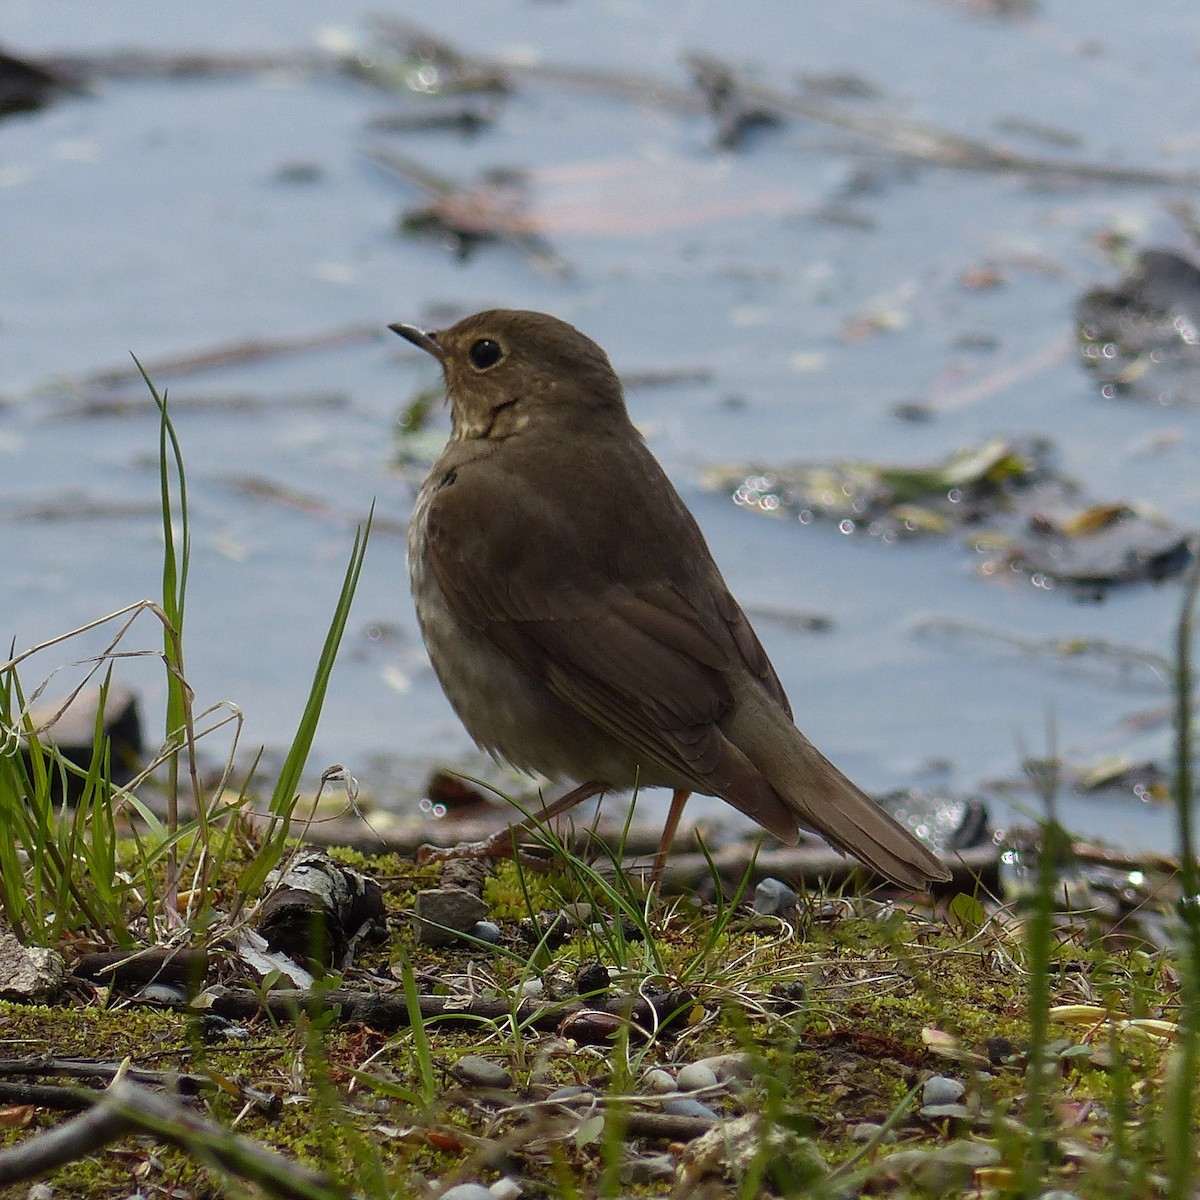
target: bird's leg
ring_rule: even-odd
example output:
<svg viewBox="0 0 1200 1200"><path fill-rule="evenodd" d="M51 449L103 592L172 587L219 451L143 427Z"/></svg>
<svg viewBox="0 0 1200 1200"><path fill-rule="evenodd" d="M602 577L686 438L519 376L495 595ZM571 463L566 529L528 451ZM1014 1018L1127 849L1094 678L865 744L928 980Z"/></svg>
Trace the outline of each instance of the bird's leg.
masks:
<svg viewBox="0 0 1200 1200"><path fill-rule="evenodd" d="M676 789L673 793L672 799L655 859L649 883L651 888L657 888L659 883L686 803L691 794L690 790Z"/></svg>
<svg viewBox="0 0 1200 1200"><path fill-rule="evenodd" d="M539 824L552 820L605 790L606 784L590 782L577 786L543 809L521 821L505 827L485 840L443 848L426 845L419 848L416 856L418 864L446 861L458 858L482 858L507 857L513 854L517 836Z"/></svg>

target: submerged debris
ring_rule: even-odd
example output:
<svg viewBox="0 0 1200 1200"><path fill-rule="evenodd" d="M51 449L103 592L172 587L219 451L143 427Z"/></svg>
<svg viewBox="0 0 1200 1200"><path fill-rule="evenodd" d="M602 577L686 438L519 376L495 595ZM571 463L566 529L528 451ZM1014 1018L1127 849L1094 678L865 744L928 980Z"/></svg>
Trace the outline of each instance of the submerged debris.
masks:
<svg viewBox="0 0 1200 1200"><path fill-rule="evenodd" d="M994 438L979 447L960 450L940 462L907 467L847 459L827 464L793 464L778 468L744 465L715 466L705 473L704 484L712 490L729 490L734 503L749 510L796 519L805 526L819 519L835 521L841 534L864 533L888 543L919 536L967 531L969 546L984 557L979 570L985 577L1006 578L1016 574L1047 590L1060 583L1075 587L1080 595L1099 599L1108 587L1125 583L1162 580L1181 573L1192 560L1192 533L1133 503L1089 503L1074 482L1053 470L1051 443L1042 439L1010 440Z"/></svg>
<svg viewBox="0 0 1200 1200"><path fill-rule="evenodd" d="M1141 252L1135 265L1114 288L1097 288L1085 294L1075 307L1082 364L1096 375L1103 396L1132 395L1166 405L1200 403L1200 266L1172 250L1150 249Z"/></svg>
<svg viewBox="0 0 1200 1200"><path fill-rule="evenodd" d="M860 460L841 460L830 463L796 463L777 468L736 465L711 467L704 475L704 484L712 490L731 489L734 504L770 515L793 516L803 525L821 519L836 521L842 534L862 532L889 541L931 532L940 533L980 520L1014 493L1049 476L1049 443L1038 439L1020 443L996 437L980 447L961 450L936 463L908 466L889 465Z"/></svg>

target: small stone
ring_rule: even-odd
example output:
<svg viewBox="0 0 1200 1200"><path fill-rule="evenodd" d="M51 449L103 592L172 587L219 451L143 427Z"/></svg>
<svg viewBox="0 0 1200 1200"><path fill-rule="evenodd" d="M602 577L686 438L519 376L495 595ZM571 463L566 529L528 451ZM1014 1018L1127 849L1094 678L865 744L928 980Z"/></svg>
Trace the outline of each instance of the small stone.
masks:
<svg viewBox="0 0 1200 1200"><path fill-rule="evenodd" d="M593 918L593 907L590 903L582 902L577 902L564 905L559 914L571 923L572 928L582 928L590 923Z"/></svg>
<svg viewBox="0 0 1200 1200"><path fill-rule="evenodd" d="M61 993L66 971L65 962L61 954L51 949L23 946L17 938L7 931L0 934L0 999L22 1004L40 1004L56 1000Z"/></svg>
<svg viewBox="0 0 1200 1200"><path fill-rule="evenodd" d="M501 928L493 922L488 920L482 920L476 922L468 932L469 937L491 944L498 944L501 937Z"/></svg>
<svg viewBox="0 0 1200 1200"><path fill-rule="evenodd" d="M985 1143L960 1140L934 1150L898 1150L877 1161L875 1171L894 1174L927 1190L939 1194L968 1187L976 1170L982 1167L992 1166L1000 1161L1001 1154L997 1147Z"/></svg>
<svg viewBox="0 0 1200 1200"><path fill-rule="evenodd" d="M504 1176L493 1183L489 1190L494 1200L514 1200L522 1194L522 1188L519 1182L511 1176Z"/></svg>
<svg viewBox="0 0 1200 1200"><path fill-rule="evenodd" d="M465 1183L452 1186L441 1194L440 1200L495 1200L492 1190L477 1183Z"/></svg>
<svg viewBox="0 0 1200 1200"><path fill-rule="evenodd" d="M858 1122L851 1130L851 1140L860 1143L867 1143L877 1137L883 1128L881 1124L870 1122Z"/></svg>
<svg viewBox="0 0 1200 1200"><path fill-rule="evenodd" d="M777 879L769 878L762 881L756 886L753 901L753 910L757 915L780 917L791 914L799 905L799 897L795 891Z"/></svg>
<svg viewBox="0 0 1200 1200"><path fill-rule="evenodd" d="M695 1091L718 1086L719 1081L715 1072L710 1068L699 1063L690 1063L681 1067L677 1073L677 1086L682 1091Z"/></svg>
<svg viewBox="0 0 1200 1200"><path fill-rule="evenodd" d="M965 1085L961 1082L950 1077L935 1074L925 1081L922 1092L922 1105L927 1106L935 1106L955 1104L959 1101L965 1092Z"/></svg>
<svg viewBox="0 0 1200 1200"><path fill-rule="evenodd" d="M593 1090L582 1085L568 1085L554 1090L545 1098L547 1102L566 1103L588 1097L594 1097L595 1094Z"/></svg>
<svg viewBox="0 0 1200 1200"><path fill-rule="evenodd" d="M1078 1200L1076 1194L1063 1190L1057 1189L1053 1189L1042 1193L1038 1196L1037 1200Z"/></svg>
<svg viewBox="0 0 1200 1200"><path fill-rule="evenodd" d="M633 1185L642 1185L668 1182L675 1178L675 1159L668 1154L638 1154L623 1163L621 1169L622 1182Z"/></svg>
<svg viewBox="0 0 1200 1200"><path fill-rule="evenodd" d="M582 965L578 970L575 977L575 987L579 995L602 995L607 992L610 984L610 977L607 968L599 962L592 962Z"/></svg>
<svg viewBox="0 0 1200 1200"><path fill-rule="evenodd" d="M956 1103L937 1105L923 1105L919 1111L920 1115L928 1120L960 1119L969 1120L978 1115L964 1105Z"/></svg>
<svg viewBox="0 0 1200 1200"><path fill-rule="evenodd" d="M557 1032L560 1037L567 1038L581 1044L597 1045L614 1040L627 1025L626 1019L618 1014L592 1009L586 1009L581 1011L568 1014L559 1025Z"/></svg>
<svg viewBox="0 0 1200 1200"><path fill-rule="evenodd" d="M429 946L448 946L458 941L458 934L468 931L488 916L488 907L480 897L465 889L454 887L421 890L416 895L414 909L418 924L418 941Z"/></svg>
<svg viewBox="0 0 1200 1200"><path fill-rule="evenodd" d="M186 989L180 986L158 983L149 983L140 988L136 994L139 1001L171 1007L178 1007L187 1003L188 995Z"/></svg>
<svg viewBox="0 0 1200 1200"><path fill-rule="evenodd" d="M501 1065L479 1055L469 1054L457 1060L450 1068L451 1075L460 1082L468 1086L505 1089L511 1086L512 1080L510 1073Z"/></svg>
<svg viewBox="0 0 1200 1200"><path fill-rule="evenodd" d="M695 1066L706 1068L714 1073L719 1082L727 1084L735 1082L749 1082L753 1080L756 1073L765 1069L760 1057L748 1052L739 1051L709 1056L696 1061Z"/></svg>
<svg viewBox="0 0 1200 1200"><path fill-rule="evenodd" d="M541 997L545 991L545 985L541 979L531 978L522 982L519 989L523 998L530 999L536 999Z"/></svg>
<svg viewBox="0 0 1200 1200"><path fill-rule="evenodd" d="M708 1106L689 1096L670 1096L662 1101L662 1111L670 1115L682 1117L698 1117L707 1119L718 1120L718 1114Z"/></svg>
<svg viewBox="0 0 1200 1200"><path fill-rule="evenodd" d="M673 1093L677 1090L675 1081L668 1072L660 1068L653 1068L645 1073L642 1079L642 1089L648 1093L657 1094L666 1094Z"/></svg>

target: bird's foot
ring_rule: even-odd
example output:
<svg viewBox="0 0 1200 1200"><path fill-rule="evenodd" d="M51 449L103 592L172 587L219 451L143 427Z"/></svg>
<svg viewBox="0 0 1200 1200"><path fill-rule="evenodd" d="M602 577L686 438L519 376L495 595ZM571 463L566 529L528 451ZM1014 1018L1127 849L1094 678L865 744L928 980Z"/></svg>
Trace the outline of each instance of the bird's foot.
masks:
<svg viewBox="0 0 1200 1200"><path fill-rule="evenodd" d="M524 866L544 870L549 865L551 857L543 847L520 846L515 835L517 831L514 827L508 827L481 841L459 843L448 848L425 844L419 847L415 857L418 866L466 859L517 858Z"/></svg>

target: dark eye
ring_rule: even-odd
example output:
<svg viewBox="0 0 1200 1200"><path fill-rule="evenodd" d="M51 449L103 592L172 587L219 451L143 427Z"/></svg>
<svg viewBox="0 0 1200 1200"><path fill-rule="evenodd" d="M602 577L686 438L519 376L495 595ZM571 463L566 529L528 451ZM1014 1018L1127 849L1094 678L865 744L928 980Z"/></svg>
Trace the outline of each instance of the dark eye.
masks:
<svg viewBox="0 0 1200 1200"><path fill-rule="evenodd" d="M503 356L503 352L499 344L494 340L483 338L474 342L468 353L471 364L477 369L482 370L488 369L498 363Z"/></svg>

